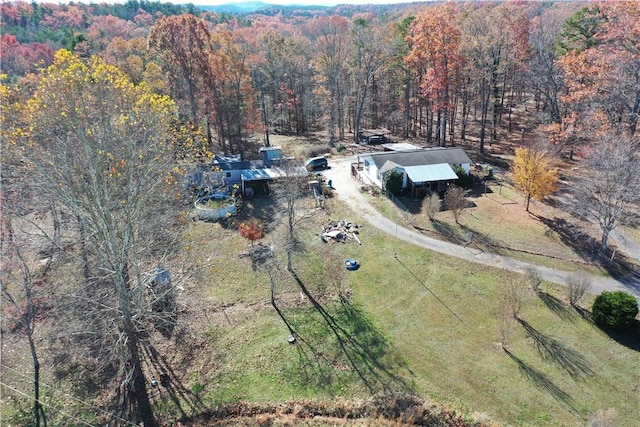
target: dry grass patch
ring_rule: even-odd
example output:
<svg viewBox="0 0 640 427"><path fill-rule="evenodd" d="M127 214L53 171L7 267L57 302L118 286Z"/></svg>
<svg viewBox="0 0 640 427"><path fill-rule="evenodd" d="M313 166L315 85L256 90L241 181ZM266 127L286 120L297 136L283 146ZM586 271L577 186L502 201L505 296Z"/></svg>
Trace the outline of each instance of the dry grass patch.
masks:
<svg viewBox="0 0 640 427"><path fill-rule="evenodd" d="M298 158L302 160L327 154L331 154L332 150L323 134L319 133L306 136L270 135L270 142L272 146L278 146L282 148L284 154Z"/></svg>

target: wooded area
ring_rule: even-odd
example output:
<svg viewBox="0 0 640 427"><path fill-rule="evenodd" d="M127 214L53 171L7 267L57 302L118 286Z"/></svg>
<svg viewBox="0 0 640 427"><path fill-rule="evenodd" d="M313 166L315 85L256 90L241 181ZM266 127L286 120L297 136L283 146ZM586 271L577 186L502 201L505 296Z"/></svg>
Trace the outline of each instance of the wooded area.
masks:
<svg viewBox="0 0 640 427"><path fill-rule="evenodd" d="M593 208L602 231L602 251L606 250L608 234L640 198L637 124L640 111L640 4L636 2L453 2L386 6L343 6L332 8L276 8L237 16L164 3L131 0L122 5L7 2L0 4L2 31L0 52L2 124L2 291L8 307L9 330L27 338L34 374L34 425L46 425L45 411L38 399L40 365L34 331L43 318L56 318L48 348L56 350L56 367L73 381L89 375L93 384L107 384L116 390L103 390L119 421L155 425L143 359L157 361L153 334L171 337L178 333L174 296L161 267L170 260L185 226L179 182L186 166L208 161L213 154L240 154L245 160L258 157L257 146L269 146L271 134L318 135L332 147L356 143L361 129L387 129L390 136L440 147L463 142L481 155L504 134L536 133L549 156L582 157L592 173L576 181L576 212L591 216ZM551 193L556 177L552 181L523 185L528 200ZM287 240L288 270L299 241L291 213ZM549 169L544 155L533 169L520 163L522 182ZM279 196L292 213L297 193L286 188ZM82 369L62 369L76 362Z"/></svg>
<svg viewBox="0 0 640 427"><path fill-rule="evenodd" d="M513 123L513 109L527 109L559 148L573 151L602 127L634 135L640 106L637 84L638 8L634 2L595 3L547 2L462 3L414 4L386 13L362 12L358 6L302 11L284 9L241 16L222 15L159 3L130 1L124 5L67 5L3 3L2 70L12 82L51 63L56 49L67 48L83 58L95 55L120 68L135 83L146 82L156 93L169 94L179 104L182 120L203 127L211 151L245 154L245 146L254 134L262 134L262 143L269 145L269 132L302 134L324 128L330 143L356 139L356 128L387 128L394 135L440 145L475 137L478 151L497 139L500 126L505 125L510 132L522 132L524 123ZM470 123L477 123L475 134L469 135Z"/></svg>

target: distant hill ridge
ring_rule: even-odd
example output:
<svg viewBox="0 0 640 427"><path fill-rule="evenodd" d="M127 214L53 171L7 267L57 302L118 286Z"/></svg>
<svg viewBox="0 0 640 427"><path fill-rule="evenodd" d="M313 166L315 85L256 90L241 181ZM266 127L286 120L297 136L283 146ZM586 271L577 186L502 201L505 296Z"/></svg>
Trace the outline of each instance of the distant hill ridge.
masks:
<svg viewBox="0 0 640 427"><path fill-rule="evenodd" d="M265 9L272 8L295 9L327 9L329 6L311 5L297 5L299 4L279 5L271 4L259 1L252 1L246 2L231 3L214 6L199 6L200 9L206 10L219 13L249 13Z"/></svg>

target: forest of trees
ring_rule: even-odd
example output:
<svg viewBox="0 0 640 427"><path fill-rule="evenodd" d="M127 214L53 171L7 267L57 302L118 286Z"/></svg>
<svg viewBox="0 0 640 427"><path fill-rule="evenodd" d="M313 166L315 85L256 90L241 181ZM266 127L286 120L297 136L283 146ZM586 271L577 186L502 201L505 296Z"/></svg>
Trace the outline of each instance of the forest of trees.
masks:
<svg viewBox="0 0 640 427"><path fill-rule="evenodd" d="M130 1L123 5L8 3L1 4L3 26L1 67L11 84L51 63L56 49L67 49L82 57L97 56L121 69L136 84L144 81L157 93L170 95L179 106L182 119L204 130L212 151L243 154L246 139L259 134L267 146L269 132L302 134L323 129L330 143L353 139L360 128L385 128L398 137L419 138L438 145L467 139L473 122L478 152L497 138L500 125L512 132L521 132L521 124L513 123L513 111L531 105L530 113L556 144L571 151L602 126L634 135L640 107L638 84L638 7L635 2L593 3L549 2L443 3L406 6L383 13L361 12L357 6L318 10L308 13L287 12L230 16L159 3Z"/></svg>
<svg viewBox="0 0 640 427"><path fill-rule="evenodd" d="M465 141L480 154L504 132L524 133L513 112L527 115L556 151L567 156L591 153L594 182L583 181L584 206L604 206L597 218L603 231L603 249L622 208L638 200L640 189L637 158L640 103L640 2L439 2L389 7L358 6L279 10L235 16L164 3L131 0L122 5L7 2L1 4L0 84L2 161L2 292L11 309L9 330L22 333L30 344L35 380L34 425L46 425L38 398L39 361L33 333L44 313L60 322L51 344L65 361L82 360L103 383L117 384L115 395L122 403L118 416L149 426L155 425L141 360L150 348L152 331L172 336L171 292L158 284L158 265L169 258L184 222L179 216L176 182L185 163L209 159L212 153L239 154L251 159L255 143L268 146L270 134L320 134L331 145L355 141L358 129L385 128L394 136L440 146ZM70 254L61 271L75 270L74 280L53 292L52 264L34 264L28 255L45 247L47 252ZM608 201L598 197L603 184L612 175ZM72 238L74 250L68 252L64 242Z"/></svg>

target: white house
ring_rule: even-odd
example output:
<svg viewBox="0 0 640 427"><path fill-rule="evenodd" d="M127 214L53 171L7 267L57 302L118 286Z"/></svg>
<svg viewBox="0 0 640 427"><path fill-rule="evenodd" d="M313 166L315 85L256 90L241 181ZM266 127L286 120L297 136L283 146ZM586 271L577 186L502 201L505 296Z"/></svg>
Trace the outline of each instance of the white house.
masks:
<svg viewBox="0 0 640 427"><path fill-rule="evenodd" d="M358 161L361 177L365 180L383 189L384 175L395 169L403 175L403 189L408 189L413 194L426 191L440 191L448 184L458 179L455 169L459 167L469 175L471 161L467 154L460 148L454 147L435 147L437 148L419 149L400 151L371 153L359 155Z"/></svg>

